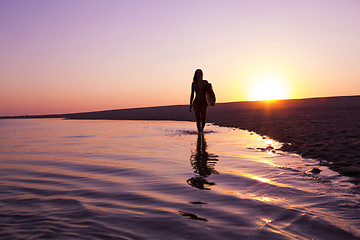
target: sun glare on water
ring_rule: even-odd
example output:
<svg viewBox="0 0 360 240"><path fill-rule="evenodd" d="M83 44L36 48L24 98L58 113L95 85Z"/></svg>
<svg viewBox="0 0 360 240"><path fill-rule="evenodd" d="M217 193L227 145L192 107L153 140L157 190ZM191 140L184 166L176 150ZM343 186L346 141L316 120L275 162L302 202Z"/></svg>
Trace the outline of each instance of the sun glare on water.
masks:
<svg viewBox="0 0 360 240"><path fill-rule="evenodd" d="M288 90L286 86L286 82L279 77L271 76L263 76L256 78L251 82L250 92L250 99L255 101L262 100L276 100L285 99L289 97L288 94Z"/></svg>

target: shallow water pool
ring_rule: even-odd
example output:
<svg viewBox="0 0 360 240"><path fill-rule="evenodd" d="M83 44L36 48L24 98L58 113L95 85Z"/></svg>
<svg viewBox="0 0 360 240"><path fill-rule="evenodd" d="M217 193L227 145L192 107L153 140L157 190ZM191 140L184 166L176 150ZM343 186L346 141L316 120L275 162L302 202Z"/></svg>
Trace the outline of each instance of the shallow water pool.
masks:
<svg viewBox="0 0 360 240"><path fill-rule="evenodd" d="M198 135L195 131L195 124L190 122L151 121L66 120L56 119L35 119L31 120L0 120L0 239L213 239L360 239L360 197L348 180L323 166L318 166L316 161L277 150L282 144L246 131L207 125L205 135ZM322 169L321 174L314 174L309 171L315 167Z"/></svg>

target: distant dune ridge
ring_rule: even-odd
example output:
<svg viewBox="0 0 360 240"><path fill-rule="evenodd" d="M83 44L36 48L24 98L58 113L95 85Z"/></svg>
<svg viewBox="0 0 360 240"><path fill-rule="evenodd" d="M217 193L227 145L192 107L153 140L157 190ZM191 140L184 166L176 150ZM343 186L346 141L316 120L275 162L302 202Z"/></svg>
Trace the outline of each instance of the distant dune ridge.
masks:
<svg viewBox="0 0 360 240"><path fill-rule="evenodd" d="M249 130L289 144L283 145L282 150L294 152L306 157L319 159L321 163L346 176L352 177L354 183L359 185L360 181L360 96L333 97L274 101L266 102L246 102L218 103L213 107L209 107L207 121L222 126L239 128ZM125 120L164 120L195 121L194 113L188 111L188 105L175 105L156 107L126 109L79 113L51 115L21 116L13 118L55 118L80 119L102 119Z"/></svg>

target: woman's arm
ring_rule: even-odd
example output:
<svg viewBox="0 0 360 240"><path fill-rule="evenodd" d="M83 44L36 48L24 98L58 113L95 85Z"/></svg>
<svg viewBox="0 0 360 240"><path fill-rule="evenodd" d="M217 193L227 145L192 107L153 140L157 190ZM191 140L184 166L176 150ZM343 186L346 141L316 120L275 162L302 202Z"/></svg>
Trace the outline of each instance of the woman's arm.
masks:
<svg viewBox="0 0 360 240"><path fill-rule="evenodd" d="M193 100L194 100L194 85L192 82L191 89L190 104L189 111L191 112Z"/></svg>

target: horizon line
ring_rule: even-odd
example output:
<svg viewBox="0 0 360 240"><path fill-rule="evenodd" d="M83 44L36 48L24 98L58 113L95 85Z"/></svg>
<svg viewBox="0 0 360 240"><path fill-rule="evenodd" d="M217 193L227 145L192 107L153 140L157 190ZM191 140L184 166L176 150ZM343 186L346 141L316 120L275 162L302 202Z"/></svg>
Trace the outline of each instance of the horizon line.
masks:
<svg viewBox="0 0 360 240"><path fill-rule="evenodd" d="M114 111L123 110L139 109L152 108L170 107L179 106L186 106L189 104L174 104L172 105L159 105L155 106L133 107L128 108L112 109L98 110L86 111L74 112L66 113L62 113L40 114L29 114L6 116L0 116L1 119L10 118L32 117L47 116L70 115L73 114L91 113L100 112ZM216 104L224 104L239 103L254 102L252 103L260 102L267 103L283 101L314 99L329 98L353 97L355 97L360 96L360 94L356 94L358 95L345 95L339 96L335 95L335 96L320 97L316 97L294 98L277 99L271 100L249 100L239 101L221 102Z"/></svg>

